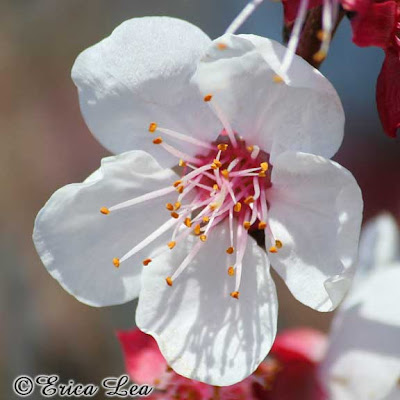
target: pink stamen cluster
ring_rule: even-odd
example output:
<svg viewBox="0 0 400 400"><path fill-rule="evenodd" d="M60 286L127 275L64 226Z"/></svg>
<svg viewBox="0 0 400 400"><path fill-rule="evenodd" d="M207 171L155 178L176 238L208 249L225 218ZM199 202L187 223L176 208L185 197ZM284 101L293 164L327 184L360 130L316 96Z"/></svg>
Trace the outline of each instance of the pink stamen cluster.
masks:
<svg viewBox="0 0 400 400"><path fill-rule="evenodd" d="M161 136L155 138L152 143L162 146L165 150L179 159L179 166L183 168L181 178L167 187L124 202L109 208L103 207L100 211L104 214L169 194L176 190L178 194L175 204L167 203L166 208L172 217L122 257L113 259L113 263L116 267L151 243L166 231L172 229L171 239L167 247L172 250L176 244L190 234L199 237L199 241L192 248L184 260L171 276L166 277L167 285L172 286L175 279L181 274L194 258L215 227L225 219L229 220L229 235L230 245L226 250L228 261L227 274L236 277L235 288L229 295L238 300L242 268L242 263L247 243L248 231L256 229L263 230L271 243L270 252L277 252L282 245L280 241L275 239L267 224L268 207L266 197L266 191L271 185L271 168L269 164L269 155L255 145L248 146L245 141L232 131L224 129L216 141L211 144L159 126L152 122L149 126L149 133L161 133L180 141L188 142L202 149L197 156L190 156L166 143ZM145 267L152 262L151 258L143 260Z"/></svg>

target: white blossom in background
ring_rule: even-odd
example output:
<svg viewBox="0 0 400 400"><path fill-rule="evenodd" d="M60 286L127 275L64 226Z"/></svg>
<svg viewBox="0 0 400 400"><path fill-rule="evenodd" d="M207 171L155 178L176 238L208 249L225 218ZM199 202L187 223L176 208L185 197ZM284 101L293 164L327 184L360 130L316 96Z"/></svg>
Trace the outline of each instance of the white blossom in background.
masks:
<svg viewBox="0 0 400 400"><path fill-rule="evenodd" d="M360 263L359 272L349 295L339 309L335 318L326 356L321 364L320 375L321 381L327 389L329 400L396 400L400 398L400 314L398 306L400 302L400 259L399 254L400 244L398 227L391 216L384 214L367 224L363 231L360 243Z"/></svg>
<svg viewBox="0 0 400 400"><path fill-rule="evenodd" d="M101 168L82 183L69 185L57 191L37 216L34 233L35 245L47 269L65 289L81 301L94 306L119 304L140 296L136 317L137 326L155 338L167 362L181 375L220 386L240 381L253 372L269 351L276 333L277 299L269 268L270 262L298 300L319 311L330 311L336 307L348 289L354 272L362 210L360 190L351 173L329 159L337 150L343 138L344 113L336 92L324 77L299 57L294 57L284 77L278 75L286 49L276 42L253 35L226 35L212 41L200 30L187 22L167 17L147 17L126 21L107 38L82 53L75 62L71 75L78 88L81 109L88 127L106 148L120 155L104 159ZM248 233L258 229L264 232L267 252L263 251Z"/></svg>

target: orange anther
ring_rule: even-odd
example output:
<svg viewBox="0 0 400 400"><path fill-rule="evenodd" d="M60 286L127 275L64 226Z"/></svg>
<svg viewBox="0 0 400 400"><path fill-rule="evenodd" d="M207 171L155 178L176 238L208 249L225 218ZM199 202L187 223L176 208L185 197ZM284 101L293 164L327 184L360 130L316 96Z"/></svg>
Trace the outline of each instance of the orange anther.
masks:
<svg viewBox="0 0 400 400"><path fill-rule="evenodd" d="M167 203L166 206L167 210L172 211L173 211L174 208L172 204L171 203Z"/></svg>
<svg viewBox="0 0 400 400"><path fill-rule="evenodd" d="M264 172L268 170L269 166L267 162L262 162L260 165L261 168Z"/></svg>
<svg viewBox="0 0 400 400"><path fill-rule="evenodd" d="M207 236L203 234L204 235L200 235L200 239L203 243L204 242L207 240Z"/></svg>
<svg viewBox="0 0 400 400"><path fill-rule="evenodd" d="M200 224L197 224L194 229L194 233L197 235L200 235L201 231L201 227Z"/></svg>
<svg viewBox="0 0 400 400"><path fill-rule="evenodd" d="M243 226L247 231L249 229L251 225L249 221L244 221Z"/></svg>
<svg viewBox="0 0 400 400"><path fill-rule="evenodd" d="M277 253L277 251L278 251L276 246L272 246L269 248L269 252L272 253Z"/></svg>
<svg viewBox="0 0 400 400"><path fill-rule="evenodd" d="M180 202L176 202L174 205L174 209L177 210L179 210L181 206L181 203Z"/></svg>
<svg viewBox="0 0 400 400"><path fill-rule="evenodd" d="M185 167L187 165L185 161L181 159L179 161L179 166L181 167Z"/></svg>
<svg viewBox="0 0 400 400"><path fill-rule="evenodd" d="M110 212L108 208L104 207L103 206L100 210L101 213L105 215L108 215Z"/></svg>
<svg viewBox="0 0 400 400"><path fill-rule="evenodd" d="M219 168L223 165L222 164L219 160L215 159L214 158L213 163L217 168Z"/></svg>
<svg viewBox="0 0 400 400"><path fill-rule="evenodd" d="M235 292L231 292L230 295L232 297L236 299L239 299L240 292L238 291L233 291Z"/></svg>
<svg viewBox="0 0 400 400"><path fill-rule="evenodd" d="M281 83L285 81L284 80L280 75L277 74L273 76L273 82L277 83Z"/></svg>
<svg viewBox="0 0 400 400"><path fill-rule="evenodd" d="M226 253L231 254L233 254L234 250L234 247L230 246L231 247L227 248Z"/></svg>
<svg viewBox="0 0 400 400"><path fill-rule="evenodd" d="M326 51L322 50L320 50L314 54L313 57L314 61L318 62L322 62L326 57L327 55Z"/></svg>
<svg viewBox="0 0 400 400"><path fill-rule="evenodd" d="M216 210L218 208L218 204L216 203L211 203L209 206L212 211Z"/></svg>
<svg viewBox="0 0 400 400"><path fill-rule="evenodd" d="M212 96L213 95L209 94L205 96L204 99L205 102L209 102L212 98Z"/></svg>
<svg viewBox="0 0 400 400"><path fill-rule="evenodd" d="M319 40L322 41L326 40L330 40L330 35L329 33L322 30L318 30L316 35Z"/></svg>
<svg viewBox="0 0 400 400"><path fill-rule="evenodd" d="M175 247L176 243L175 241L170 241L168 244L168 246L171 250Z"/></svg>
<svg viewBox="0 0 400 400"><path fill-rule="evenodd" d="M183 192L184 188L184 187L182 184L180 187L179 185L176 189L178 192L179 193L181 194Z"/></svg>
<svg viewBox="0 0 400 400"><path fill-rule="evenodd" d="M265 221L260 221L258 225L258 229L261 230L265 229L267 225Z"/></svg>
<svg viewBox="0 0 400 400"><path fill-rule="evenodd" d="M114 265L117 269L120 265L120 261L119 258L113 258L113 259L112 261Z"/></svg>
<svg viewBox="0 0 400 400"><path fill-rule="evenodd" d="M244 201L245 204L248 205L254 202L254 200L253 196L248 196Z"/></svg>
<svg viewBox="0 0 400 400"><path fill-rule="evenodd" d="M173 185L174 187L178 187L180 184L181 186L182 180L178 180L174 182Z"/></svg>
<svg viewBox="0 0 400 400"><path fill-rule="evenodd" d="M224 50L228 47L227 44L223 43L224 42L220 42L218 43L217 44L217 48L220 50Z"/></svg>
<svg viewBox="0 0 400 400"><path fill-rule="evenodd" d="M151 124L150 122L149 128L149 132L154 133L157 128L157 124L153 122Z"/></svg>
<svg viewBox="0 0 400 400"><path fill-rule="evenodd" d="M146 266L153 261L152 260L151 258L145 258L147 259L143 260L143 262L142 262L144 266Z"/></svg>
<svg viewBox="0 0 400 400"><path fill-rule="evenodd" d="M204 216L202 219L204 223L208 223L210 219L208 216Z"/></svg>
<svg viewBox="0 0 400 400"><path fill-rule="evenodd" d="M178 219L179 218L179 214L174 211L172 212L170 213L172 214L170 214L172 218Z"/></svg>
<svg viewBox="0 0 400 400"><path fill-rule="evenodd" d="M254 148L254 146L250 145L252 146L247 146L247 150L248 152L252 152Z"/></svg>
<svg viewBox="0 0 400 400"><path fill-rule="evenodd" d="M231 265L228 269L228 274L229 276L233 276L235 272L233 265L232 267Z"/></svg>
<svg viewBox="0 0 400 400"><path fill-rule="evenodd" d="M169 285L167 286L172 286L173 284L172 278L170 277L168 277L165 279L167 284Z"/></svg>
<svg viewBox="0 0 400 400"><path fill-rule="evenodd" d="M261 171L258 175L260 177L265 178L266 176L266 175L265 171Z"/></svg>
<svg viewBox="0 0 400 400"><path fill-rule="evenodd" d="M225 177L224 178L228 179L229 177L229 171L226 169L225 169L221 171L221 175Z"/></svg>
<svg viewBox="0 0 400 400"><path fill-rule="evenodd" d="M163 141L161 137L158 137L153 140L153 144L161 144Z"/></svg>
<svg viewBox="0 0 400 400"><path fill-rule="evenodd" d="M218 144L217 148L219 149L217 150L226 151L228 147L228 144Z"/></svg>
<svg viewBox="0 0 400 400"><path fill-rule="evenodd" d="M234 211L236 212L240 212L242 207L241 203L239 202L237 202L234 207Z"/></svg>
<svg viewBox="0 0 400 400"><path fill-rule="evenodd" d="M277 249L281 249L283 245L281 241L280 240L276 240L275 243L275 247L276 245Z"/></svg>
<svg viewBox="0 0 400 400"><path fill-rule="evenodd" d="M213 185L213 190L218 191L219 190L219 186L216 184Z"/></svg>
<svg viewBox="0 0 400 400"><path fill-rule="evenodd" d="M190 228L192 226L192 222L190 218L188 216L186 219L185 217L184 223L186 226Z"/></svg>

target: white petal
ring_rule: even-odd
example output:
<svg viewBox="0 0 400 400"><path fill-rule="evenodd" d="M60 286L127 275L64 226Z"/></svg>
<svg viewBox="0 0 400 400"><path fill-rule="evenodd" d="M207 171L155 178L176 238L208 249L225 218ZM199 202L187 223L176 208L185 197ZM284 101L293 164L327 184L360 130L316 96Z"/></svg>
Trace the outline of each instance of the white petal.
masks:
<svg viewBox="0 0 400 400"><path fill-rule="evenodd" d="M164 204L172 199L167 196L156 199L128 208L112 212L108 215L102 215L99 210L103 206L110 206L168 185L176 179L176 174L170 170L163 170L150 155L140 151L135 151L103 159L101 168L93 174L83 183L67 185L55 192L37 216L33 236L36 248L44 264L50 273L65 289L79 300L93 306L99 306L123 303L138 296L140 288L140 277L142 269L142 260L147 257L146 253L138 254L115 268L112 261L114 257L120 257L154 230L169 217ZM167 240L164 234L156 243Z"/></svg>
<svg viewBox="0 0 400 400"><path fill-rule="evenodd" d="M327 355L321 367L321 379L330 391L332 400L355 400L364 399L373 400L394 398L395 394L399 395L398 380L400 376L400 318L397 305L400 301L400 293L398 287L400 280L400 263L390 268L375 272L360 284L354 287L344 305L339 310L334 322L334 326Z"/></svg>
<svg viewBox="0 0 400 400"><path fill-rule="evenodd" d="M107 38L89 48L79 55L72 69L72 77L78 88L82 113L91 131L102 144L113 152L118 153L129 150L140 149L150 152L165 166L177 165L177 160L169 155L161 148L152 145L153 136L148 132L149 124L155 121L160 126L205 139L213 139L220 133L220 126L205 104L197 88L189 82L197 64L210 42L208 36L195 26L182 20L166 17L133 18L123 23ZM199 148L182 143L181 148L191 154L198 152Z"/></svg>
<svg viewBox="0 0 400 400"><path fill-rule="evenodd" d="M360 265L357 271L359 275L366 275L374 270L381 268L400 260L400 236L398 227L395 219L389 214L384 213L366 223L361 232L359 256L359 263Z"/></svg>
<svg viewBox="0 0 400 400"><path fill-rule="evenodd" d="M203 94L213 94L213 100L223 112L237 133L243 136L249 144L257 144L263 150L271 154L272 161L282 152L289 150L307 152L330 158L337 150L342 142L344 123L344 114L340 100L335 90L325 77L301 58L296 55L283 83L274 82L273 77L279 72L280 64L286 49L277 42L254 35L244 35L236 36L226 35L215 40L200 64L193 79L198 85ZM221 50L221 42L228 47Z"/></svg>
<svg viewBox="0 0 400 400"><path fill-rule="evenodd" d="M142 287L136 319L138 327L156 339L162 353L174 370L184 376L218 386L230 385L240 381L253 372L269 351L276 333L277 304L275 287L269 273L268 262L264 253L250 237L244 258L239 300L230 297L229 293L234 290L235 278L227 275L227 255L225 251L229 244L229 236L226 227L218 226L212 233L195 260L174 282L172 287L167 286L165 278L175 270L198 238L192 236L187 243L180 244L165 258L157 258L142 276Z"/></svg>
<svg viewBox="0 0 400 400"><path fill-rule="evenodd" d="M360 190L352 174L336 163L318 156L302 153L292 153L288 152L279 156L274 165L272 172L272 188L267 191L267 199L270 205L270 225L275 238L282 241L283 247L277 253L270 256L271 264L282 277L295 297L305 304L319 311L329 311L335 308L342 299L348 288L354 273L354 263L356 259L363 204Z"/></svg>

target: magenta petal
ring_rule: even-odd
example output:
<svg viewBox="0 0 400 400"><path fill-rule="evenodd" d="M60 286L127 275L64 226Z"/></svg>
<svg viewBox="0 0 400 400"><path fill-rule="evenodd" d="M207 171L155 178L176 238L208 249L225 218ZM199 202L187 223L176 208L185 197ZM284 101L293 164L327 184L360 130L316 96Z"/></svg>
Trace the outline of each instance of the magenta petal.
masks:
<svg viewBox="0 0 400 400"><path fill-rule="evenodd" d="M354 9L350 10L358 13L351 19L353 34L353 42L360 47L373 46L381 47L385 49L390 42L395 24L396 3L392 0L391 0L380 3L371 3L370 7L366 8L364 6L364 2L356 2L363 5L361 9L362 10Z"/></svg>
<svg viewBox="0 0 400 400"><path fill-rule="evenodd" d="M285 362L298 361L303 361L315 364L321 361L325 353L327 342L326 335L316 330L308 328L299 328L295 329L287 330L278 334L272 348L271 353L281 361Z"/></svg>
<svg viewBox="0 0 400 400"><path fill-rule="evenodd" d="M286 24L293 22L296 19L298 11L301 1L299 0L283 0L282 3L283 3L284 11L284 19ZM308 7L309 10L315 7L322 5L322 0L309 0Z"/></svg>
<svg viewBox="0 0 400 400"><path fill-rule="evenodd" d="M396 137L397 130L400 125L400 60L398 52L396 49L391 47L386 50L386 56L380 73L378 77L376 89L376 98L378 111L385 133L391 137Z"/></svg>
<svg viewBox="0 0 400 400"><path fill-rule="evenodd" d="M129 375L134 382L140 384L148 384L152 385L158 382L163 374L166 370L167 364L160 352L157 343L151 336L144 333L135 327L134 329L127 331L118 331L117 336L121 344L125 360L126 370Z"/></svg>

